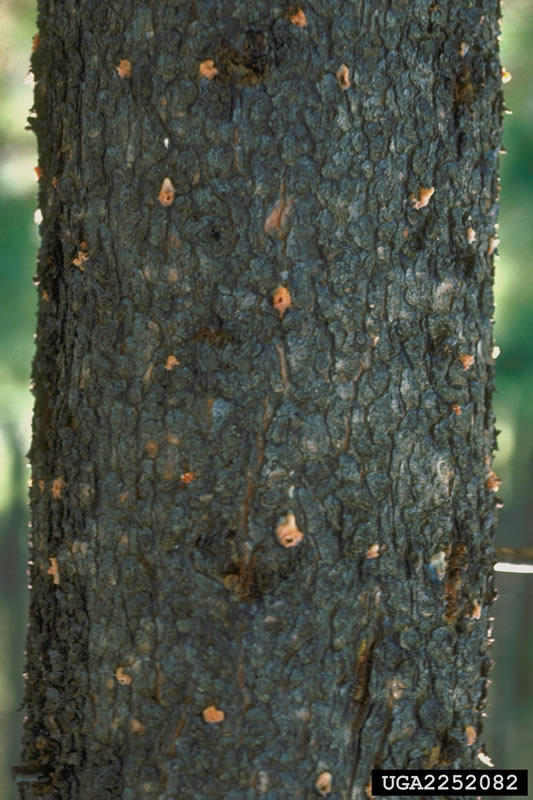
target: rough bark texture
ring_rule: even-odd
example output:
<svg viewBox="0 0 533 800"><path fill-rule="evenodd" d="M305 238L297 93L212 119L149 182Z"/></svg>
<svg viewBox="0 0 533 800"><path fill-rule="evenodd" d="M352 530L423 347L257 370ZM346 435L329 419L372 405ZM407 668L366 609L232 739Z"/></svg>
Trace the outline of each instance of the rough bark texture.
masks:
<svg viewBox="0 0 533 800"><path fill-rule="evenodd" d="M25 769L44 798L278 799L319 797L331 775L330 798L363 798L372 768L477 767L488 669L496 477L489 471L494 434L492 411L492 267L497 211L497 169L502 107L498 53L498 0L335 0L308 0L301 6L255 0L39 0L40 37L34 55L42 221L33 445L31 606L27 662Z"/></svg>

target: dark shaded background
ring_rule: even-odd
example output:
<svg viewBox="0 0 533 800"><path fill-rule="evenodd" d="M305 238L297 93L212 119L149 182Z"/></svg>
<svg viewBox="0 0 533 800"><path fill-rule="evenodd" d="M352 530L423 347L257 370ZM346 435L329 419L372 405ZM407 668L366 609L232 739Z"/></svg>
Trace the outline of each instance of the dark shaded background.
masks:
<svg viewBox="0 0 533 800"><path fill-rule="evenodd" d="M35 0L0 0L0 798L15 800L16 794L10 776L10 766L18 762L21 716L23 656L27 599L27 485L30 475L25 454L29 448L32 400L29 383L36 317L36 293L32 282L38 245L37 227L34 221L36 190L36 149L34 136L23 128L33 100L29 60L32 36L36 30ZM502 194L496 284L496 341L502 351L497 363L497 392L495 403L500 448L493 467L503 480L500 494L506 505L501 512L496 544L510 546L532 546L533 493L530 487L533 477L533 273L529 265L533 241L533 95L530 82L533 75L533 3L529 0L505 0L501 59L514 78L505 87L506 103L514 113L506 118L504 146L509 152L501 158ZM497 573L497 582L500 598L494 607L495 666L492 672L484 751L499 769L530 768L533 782L533 575Z"/></svg>

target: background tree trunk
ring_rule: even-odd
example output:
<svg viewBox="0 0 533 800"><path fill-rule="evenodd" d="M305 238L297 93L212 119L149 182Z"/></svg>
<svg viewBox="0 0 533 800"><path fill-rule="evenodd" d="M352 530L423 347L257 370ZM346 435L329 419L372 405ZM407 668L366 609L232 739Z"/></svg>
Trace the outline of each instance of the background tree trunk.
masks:
<svg viewBox="0 0 533 800"><path fill-rule="evenodd" d="M34 55L42 223L32 485L32 592L28 641L24 768L46 798L307 798L330 789L334 799L368 795L371 768L479 767L481 717L486 690L497 478L492 472L492 254L496 245L497 167L501 121L498 2L394 0L310 1L301 6L264 2L39 0L40 37Z"/></svg>

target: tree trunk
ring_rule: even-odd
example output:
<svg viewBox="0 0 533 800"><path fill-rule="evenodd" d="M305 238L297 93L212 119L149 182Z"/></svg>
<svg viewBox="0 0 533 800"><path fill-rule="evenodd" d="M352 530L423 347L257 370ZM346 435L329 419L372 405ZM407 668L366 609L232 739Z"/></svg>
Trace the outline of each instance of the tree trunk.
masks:
<svg viewBox="0 0 533 800"><path fill-rule="evenodd" d="M369 796L371 768L477 768L488 669L496 477L490 468L494 434L492 410L492 259L496 243L497 167L502 111L498 54L498 2L397 0L308 0L301 6L255 0L121 0L39 0L39 30L33 55L42 212L31 500L33 515L24 759L17 778L49 798L269 799Z"/></svg>

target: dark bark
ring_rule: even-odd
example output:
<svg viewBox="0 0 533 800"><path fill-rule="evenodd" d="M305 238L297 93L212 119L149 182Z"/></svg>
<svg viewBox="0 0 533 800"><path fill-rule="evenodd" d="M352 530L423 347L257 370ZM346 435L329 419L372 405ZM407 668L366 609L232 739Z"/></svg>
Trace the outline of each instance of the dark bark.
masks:
<svg viewBox="0 0 533 800"><path fill-rule="evenodd" d="M488 672L496 477L489 471L493 446L492 282L497 210L497 169L502 107L498 53L498 1L310 0L300 7L264 1L39 0L40 41L34 55L42 212L32 471L32 592L28 641L24 765L44 798L156 798L309 798L326 792L331 773L331 798L365 798L372 768L480 767L481 721Z"/></svg>

